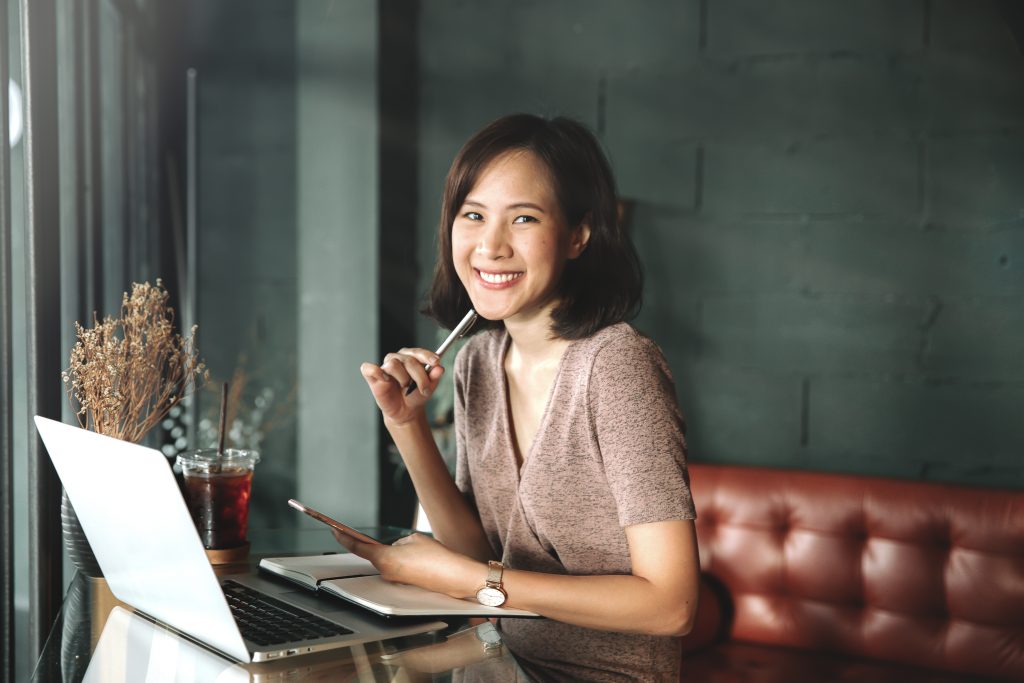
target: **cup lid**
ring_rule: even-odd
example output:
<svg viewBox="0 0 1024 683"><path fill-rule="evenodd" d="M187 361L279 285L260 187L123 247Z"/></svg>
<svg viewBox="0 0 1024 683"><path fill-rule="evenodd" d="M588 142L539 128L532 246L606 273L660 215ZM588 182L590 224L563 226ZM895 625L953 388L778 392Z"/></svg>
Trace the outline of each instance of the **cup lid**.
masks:
<svg viewBox="0 0 1024 683"><path fill-rule="evenodd" d="M260 461L260 456L257 450L225 448L223 453L218 453L217 448L211 448L184 452L178 455L176 461L179 466L214 472L226 467L251 467Z"/></svg>

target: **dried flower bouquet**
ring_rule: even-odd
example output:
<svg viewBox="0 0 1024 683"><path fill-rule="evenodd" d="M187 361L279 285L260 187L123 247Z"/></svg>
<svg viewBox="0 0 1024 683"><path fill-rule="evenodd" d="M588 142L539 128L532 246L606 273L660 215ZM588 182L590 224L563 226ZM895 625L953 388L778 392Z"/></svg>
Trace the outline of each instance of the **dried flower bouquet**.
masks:
<svg viewBox="0 0 1024 683"><path fill-rule="evenodd" d="M61 374L67 395L82 427L109 436L138 443L148 431L162 420L169 410L208 379L208 371L198 355L194 340L197 327L193 326L187 339L174 332L174 310L167 305L169 295L158 278L155 285L133 283L130 296L124 293L120 318L107 317L100 321L94 318L93 328L85 329L76 322L77 343L71 351L69 368Z"/></svg>

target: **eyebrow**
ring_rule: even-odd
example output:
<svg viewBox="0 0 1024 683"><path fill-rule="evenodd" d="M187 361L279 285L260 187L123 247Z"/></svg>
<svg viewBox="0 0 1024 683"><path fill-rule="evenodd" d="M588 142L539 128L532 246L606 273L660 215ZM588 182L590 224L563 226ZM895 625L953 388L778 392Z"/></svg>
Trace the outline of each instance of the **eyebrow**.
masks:
<svg viewBox="0 0 1024 683"><path fill-rule="evenodd" d="M530 209L542 213L547 213L544 209L538 205L528 202L518 202L507 206L508 209ZM484 203L470 199L468 199L462 203L465 206L471 206L481 208L488 208Z"/></svg>

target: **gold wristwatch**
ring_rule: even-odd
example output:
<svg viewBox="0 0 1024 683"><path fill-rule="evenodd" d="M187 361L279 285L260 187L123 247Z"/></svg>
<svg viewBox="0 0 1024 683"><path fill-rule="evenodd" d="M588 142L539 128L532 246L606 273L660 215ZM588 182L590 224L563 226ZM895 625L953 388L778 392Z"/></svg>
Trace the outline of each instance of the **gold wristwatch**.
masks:
<svg viewBox="0 0 1024 683"><path fill-rule="evenodd" d="M479 642L482 644L484 654L488 657L496 657L503 655L503 642L500 634L492 622L487 621L473 629Z"/></svg>
<svg viewBox="0 0 1024 683"><path fill-rule="evenodd" d="M504 568L501 563L493 560L488 562L488 572L484 586L477 591L476 596L479 603L486 606L498 607L505 603L507 599L507 595L503 588L502 577Z"/></svg>

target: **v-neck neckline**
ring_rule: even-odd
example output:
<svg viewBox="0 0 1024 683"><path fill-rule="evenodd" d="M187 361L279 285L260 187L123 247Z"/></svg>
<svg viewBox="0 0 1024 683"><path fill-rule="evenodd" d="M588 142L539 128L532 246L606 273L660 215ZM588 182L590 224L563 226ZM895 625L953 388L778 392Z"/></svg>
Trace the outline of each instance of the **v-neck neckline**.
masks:
<svg viewBox="0 0 1024 683"><path fill-rule="evenodd" d="M537 428L525 454L523 454L521 467L516 457L517 440L514 432L508 378L505 369L505 360L511 346L511 336L506 329L498 359L498 370L500 378L501 393L504 406L504 421L503 429L508 447L508 452L507 456L510 460L517 487L521 484L524 472L531 461L538 442L545 431L550 415L552 400L560 379L566 358L576 341L572 339L563 351L550 387L543 412Z"/></svg>

